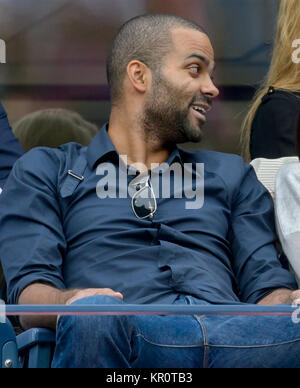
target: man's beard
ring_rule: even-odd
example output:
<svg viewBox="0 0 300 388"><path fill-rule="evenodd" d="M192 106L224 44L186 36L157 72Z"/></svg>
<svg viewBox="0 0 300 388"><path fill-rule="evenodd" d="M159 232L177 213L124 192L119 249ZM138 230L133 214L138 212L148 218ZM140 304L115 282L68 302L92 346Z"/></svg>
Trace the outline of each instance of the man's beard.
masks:
<svg viewBox="0 0 300 388"><path fill-rule="evenodd" d="M154 76L152 84L152 93L147 99L145 104L144 113L142 117L142 123L145 133L146 139L150 140L159 141L166 145L178 144L188 142L200 142L202 139L202 133L201 126L205 123L199 119L197 125L194 125L189 117L191 104L195 101L207 102L207 98L203 96L199 98L184 95L181 89L176 87L163 77ZM185 107L182 106L184 101Z"/></svg>

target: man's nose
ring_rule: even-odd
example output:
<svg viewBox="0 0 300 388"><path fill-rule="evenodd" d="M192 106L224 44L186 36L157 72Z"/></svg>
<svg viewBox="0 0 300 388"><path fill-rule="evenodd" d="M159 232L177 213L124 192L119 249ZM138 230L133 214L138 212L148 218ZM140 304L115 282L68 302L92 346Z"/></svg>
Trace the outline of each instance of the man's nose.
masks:
<svg viewBox="0 0 300 388"><path fill-rule="evenodd" d="M211 75L207 75L205 78L205 83L204 81L201 87L201 93L210 97L210 98L214 98L218 96L219 94L219 90L215 85L213 81L210 76Z"/></svg>

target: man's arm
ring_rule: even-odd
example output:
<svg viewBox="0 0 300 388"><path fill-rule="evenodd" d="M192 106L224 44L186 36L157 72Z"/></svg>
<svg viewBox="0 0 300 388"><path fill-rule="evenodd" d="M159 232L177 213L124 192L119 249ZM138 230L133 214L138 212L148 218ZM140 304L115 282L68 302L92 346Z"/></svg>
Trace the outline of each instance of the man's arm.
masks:
<svg viewBox="0 0 300 388"><path fill-rule="evenodd" d="M254 304L258 303L263 304L273 304L292 303L289 299L289 293L298 288L293 274L282 267L275 247L276 235L273 202L264 186L258 181L255 173L252 167L248 165L244 165L242 179L236 187L232 202L231 229L229 233L229 240L231 243L233 258L232 263L232 267L235 274L240 300L246 303Z"/></svg>
<svg viewBox="0 0 300 388"><path fill-rule="evenodd" d="M123 295L110 289L82 289L84 290L77 289L62 291L51 286L39 283L34 283L24 289L19 298L19 304L29 305L27 304L40 305L61 305L70 304L78 300L89 296L102 295L107 295L122 299L123 299ZM56 329L57 316L22 316L20 319L21 326L26 330L35 327L43 327L52 329Z"/></svg>
<svg viewBox="0 0 300 388"><path fill-rule="evenodd" d="M279 289L274 291L270 294L265 297L258 302L259 305L268 305L283 304L287 304L300 305L300 289L294 291L286 289Z"/></svg>
<svg viewBox="0 0 300 388"><path fill-rule="evenodd" d="M274 291L262 299L257 303L260 305L267 305L286 304L291 304L293 301L293 293L295 292L287 289L279 289Z"/></svg>
<svg viewBox="0 0 300 388"><path fill-rule="evenodd" d="M0 255L7 286L7 304L16 304L20 302L20 295L31 285L38 283L49 285L58 290L65 290L64 278L62 273L63 259L66 253L67 245L62 224L60 204L57 198L57 172L60 167L59 151L49 149L34 149L27 153L16 162L0 197L0 222L1 226L0 237ZM27 304L38 303L52 303L53 294L48 295L43 288L43 292L37 293L37 297L46 298L39 300L28 298Z"/></svg>

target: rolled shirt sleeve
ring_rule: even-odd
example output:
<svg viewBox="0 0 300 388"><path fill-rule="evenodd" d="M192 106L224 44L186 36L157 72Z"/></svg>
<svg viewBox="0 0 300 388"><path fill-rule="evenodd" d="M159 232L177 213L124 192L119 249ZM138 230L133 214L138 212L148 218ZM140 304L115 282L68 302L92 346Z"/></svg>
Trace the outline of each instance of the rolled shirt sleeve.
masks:
<svg viewBox="0 0 300 388"><path fill-rule="evenodd" d="M46 282L60 289L65 289L62 273L62 262L66 249L66 245L60 213L59 202L57 201L56 188L57 174L59 162L55 152L48 149L37 148L26 154L17 161L8 179L5 187L0 197L0 224L1 228L0 239L0 256L7 284L7 291L8 303L17 303L20 293L30 284L36 282Z"/></svg>
<svg viewBox="0 0 300 388"><path fill-rule="evenodd" d="M258 181L252 166L245 164L243 177L233 200L231 220L231 226L229 234L229 239L232 247L233 261L233 268L237 281L241 301L248 303L256 303L272 291L279 288L296 289L297 285L293 274L283 268L279 260L275 246L276 236L273 201L270 195L262 184Z"/></svg>

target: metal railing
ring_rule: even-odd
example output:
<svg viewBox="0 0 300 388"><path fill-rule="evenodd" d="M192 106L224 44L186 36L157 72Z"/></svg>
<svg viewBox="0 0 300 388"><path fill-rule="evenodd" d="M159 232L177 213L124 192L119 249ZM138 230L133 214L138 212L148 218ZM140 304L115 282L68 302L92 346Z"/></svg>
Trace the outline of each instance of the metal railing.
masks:
<svg viewBox="0 0 300 388"><path fill-rule="evenodd" d="M148 305L126 304L122 305L118 304L106 305L74 305L5 305L1 312L7 316L36 315L124 315L257 315L291 315L300 313L300 306L284 305L265 306L259 305L171 305Z"/></svg>

